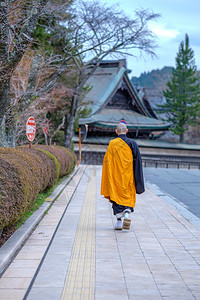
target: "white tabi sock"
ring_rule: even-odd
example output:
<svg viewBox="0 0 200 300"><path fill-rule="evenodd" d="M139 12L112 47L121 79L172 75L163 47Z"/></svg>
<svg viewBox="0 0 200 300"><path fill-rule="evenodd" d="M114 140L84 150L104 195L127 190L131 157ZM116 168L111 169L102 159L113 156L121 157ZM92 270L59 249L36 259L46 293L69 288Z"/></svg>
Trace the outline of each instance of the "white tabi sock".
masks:
<svg viewBox="0 0 200 300"><path fill-rule="evenodd" d="M125 212L124 218L127 219L129 219L129 213L127 212Z"/></svg>

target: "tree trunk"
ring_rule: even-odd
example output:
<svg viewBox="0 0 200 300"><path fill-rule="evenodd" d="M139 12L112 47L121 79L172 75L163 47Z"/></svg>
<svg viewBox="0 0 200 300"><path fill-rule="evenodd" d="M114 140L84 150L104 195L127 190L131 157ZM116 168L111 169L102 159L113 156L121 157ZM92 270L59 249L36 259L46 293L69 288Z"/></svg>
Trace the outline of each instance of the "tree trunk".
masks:
<svg viewBox="0 0 200 300"><path fill-rule="evenodd" d="M5 125L5 119L3 119L0 126L0 147L8 147L7 142L6 134Z"/></svg>
<svg viewBox="0 0 200 300"><path fill-rule="evenodd" d="M48 137L46 133L44 133L45 143L45 145L48 145Z"/></svg>
<svg viewBox="0 0 200 300"><path fill-rule="evenodd" d="M78 105L80 101L80 96L75 93L72 100L70 111L65 117L64 132L64 146L70 149L72 149L72 140L74 132L74 124L76 120L77 115Z"/></svg>
<svg viewBox="0 0 200 300"><path fill-rule="evenodd" d="M14 121L14 117L12 120L12 125L7 125L8 120L6 119L8 118L4 117L2 122L0 126L0 147L15 147L16 145L16 123Z"/></svg>
<svg viewBox="0 0 200 300"><path fill-rule="evenodd" d="M9 78L5 81L0 82L0 126L3 121L4 117L4 116L8 107L10 103L10 78Z"/></svg>
<svg viewBox="0 0 200 300"><path fill-rule="evenodd" d="M181 133L179 137L179 142L182 143L184 142L184 133Z"/></svg>
<svg viewBox="0 0 200 300"><path fill-rule="evenodd" d="M94 72L97 67L98 66L93 67L93 69L89 70L91 71L86 73L86 66L83 66L79 73L79 82L75 90L74 89L74 94L72 100L70 111L65 117L64 130L64 146L70 149L72 149L72 140L74 132L74 125L78 114L78 110L80 103L83 91L83 87L90 76Z"/></svg>
<svg viewBox="0 0 200 300"><path fill-rule="evenodd" d="M10 78L7 78L7 80L0 83L0 147L15 147L16 143L16 120L14 115L11 109L10 108Z"/></svg>

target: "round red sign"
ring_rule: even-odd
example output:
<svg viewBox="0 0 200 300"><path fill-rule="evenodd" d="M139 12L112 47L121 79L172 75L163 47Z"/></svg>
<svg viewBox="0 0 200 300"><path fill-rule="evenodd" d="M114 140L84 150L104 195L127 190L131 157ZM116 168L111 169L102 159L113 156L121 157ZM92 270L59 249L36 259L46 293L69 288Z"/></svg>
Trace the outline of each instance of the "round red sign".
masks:
<svg viewBox="0 0 200 300"><path fill-rule="evenodd" d="M34 140L35 136L36 129L36 125L34 117L30 117L27 122L26 125L26 132L27 138L30 139L28 140L32 142Z"/></svg>

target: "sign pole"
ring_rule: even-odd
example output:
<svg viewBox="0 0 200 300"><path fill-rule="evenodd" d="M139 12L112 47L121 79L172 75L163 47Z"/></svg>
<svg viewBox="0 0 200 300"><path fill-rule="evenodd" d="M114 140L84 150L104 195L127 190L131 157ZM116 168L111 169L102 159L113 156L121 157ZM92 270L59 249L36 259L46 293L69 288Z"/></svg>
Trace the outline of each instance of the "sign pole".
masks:
<svg viewBox="0 0 200 300"><path fill-rule="evenodd" d="M79 127L79 160L77 164L77 168L78 167L81 161L81 127Z"/></svg>

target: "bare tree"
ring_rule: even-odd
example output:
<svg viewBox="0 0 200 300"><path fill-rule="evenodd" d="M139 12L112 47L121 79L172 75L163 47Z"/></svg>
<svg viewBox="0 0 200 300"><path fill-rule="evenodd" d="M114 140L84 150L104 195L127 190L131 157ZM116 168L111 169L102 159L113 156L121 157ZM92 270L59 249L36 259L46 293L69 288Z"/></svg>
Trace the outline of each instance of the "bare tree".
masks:
<svg viewBox="0 0 200 300"><path fill-rule="evenodd" d="M28 106L26 110L22 111L17 122L17 131L16 138L17 144L23 144L26 139L26 135L25 131L26 127L26 121L30 115L30 114L34 116L36 121L37 132L35 140L36 143L41 142L41 136L43 136L46 144L51 146L53 139L60 129L64 129L64 116L69 110L72 91L63 82L59 82L50 92L46 93L42 96L37 98Z"/></svg>
<svg viewBox="0 0 200 300"><path fill-rule="evenodd" d="M0 146L15 146L16 122L20 115L30 104L36 98L51 90L55 85L59 76L65 69L65 53L51 53L42 48L43 45L38 44L34 39L34 33L40 20L45 32L52 32L51 36L53 41L53 33L56 39L58 39L57 34L60 24L68 6L73 1L69 0L55 0L57 1L45 0L32 1L28 0L14 0L12 1L4 0L0 2ZM18 98L12 98L11 91L11 80L17 67L23 59L23 63L27 60L32 61L27 76L26 86L23 87L23 92L18 93ZM40 77L40 84L38 79Z"/></svg>
<svg viewBox="0 0 200 300"><path fill-rule="evenodd" d="M104 58L112 56L119 57L130 55L134 56L133 51L134 49L147 53L151 56L155 56L154 50L156 46L153 33L148 27L148 23L152 20L156 19L159 15L147 10L139 10L135 12L135 17L131 18L120 11L114 6L109 7L101 4L97 1L89 2L80 1L78 5L76 5L73 18L68 20L67 26L72 29L73 35L65 48L65 53L73 59L78 71L78 74L71 106L70 113L66 115L65 124L65 138L64 142L65 146L70 148L72 144L73 129L82 96L83 88L88 78L96 69Z"/></svg>
<svg viewBox="0 0 200 300"><path fill-rule="evenodd" d="M23 112L27 110L32 101L42 97L54 88L61 74L67 70L77 68L74 72L73 92L70 110L65 117L65 139L64 143L66 147L71 147L74 126L85 90L84 87L88 78L96 69L104 58L113 55L120 57L123 55L131 55L129 50L138 49L151 55L154 56L155 43L153 34L148 28L148 22L155 19L159 16L152 12L144 10L136 11L135 19L126 16L115 7L108 7L97 2L76 2L74 6L74 10L70 9L70 15L66 9L73 0L40 0L36 1L24 0L14 0L12 1L4 0L0 2L0 146L14 146L16 133L16 121ZM57 47L57 41L59 41L59 51L51 53L45 51L39 43L31 57L31 62L28 69L28 74L20 93L15 90L15 95L18 94L17 99L10 97L10 87L11 79L20 61L27 55L27 60L30 60L29 53L29 49L34 43L33 36L38 20L43 16L42 26L46 27L47 32L52 31L52 34L48 42L53 41L55 48ZM53 20L58 19L57 25ZM53 18L44 18L53 15Z"/></svg>
<svg viewBox="0 0 200 300"><path fill-rule="evenodd" d="M48 1L49 0L31 1L14 1L2 0L0 3L0 126L5 120L5 115L6 111L9 107L10 103L10 83L11 77L17 65L22 58L28 47L32 41L33 33L39 17Z"/></svg>

